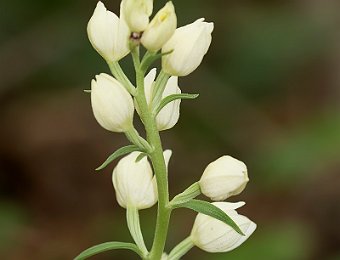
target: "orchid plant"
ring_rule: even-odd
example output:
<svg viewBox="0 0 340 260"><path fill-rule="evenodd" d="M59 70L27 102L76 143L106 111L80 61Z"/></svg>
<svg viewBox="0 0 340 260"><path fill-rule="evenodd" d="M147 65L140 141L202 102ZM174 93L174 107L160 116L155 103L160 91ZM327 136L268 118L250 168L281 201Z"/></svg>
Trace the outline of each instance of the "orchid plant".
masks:
<svg viewBox="0 0 340 260"><path fill-rule="evenodd" d="M150 20L153 10L153 0L122 0L119 17L106 9L102 2L98 2L87 28L89 38L93 47L106 61L113 76L103 73L96 76L91 85L91 102L94 115L99 124L108 131L124 133L131 144L121 148L114 152L97 170L101 170L120 157L122 157L111 174L118 204L126 210L127 226L135 243L119 242L108 242L94 246L84 251L74 259L85 259L108 250L125 249L134 251L142 259L157 260L161 259L174 260L181 259L194 245L208 252L227 252L241 245L256 229L256 224L236 211L244 202L232 203L223 201L243 191L249 179L246 164L230 156L223 156L208 165L199 180L170 200L168 180L168 165L172 151L163 149L159 132L175 127L180 115L180 103L182 99L194 99L199 95L182 93L178 85L178 78L190 74L199 66L211 43L214 24L206 22L203 18L185 26L177 28L177 19L173 3L169 2ZM191 233L168 254L164 252L169 226L170 215L178 208L186 208L198 212ZM146 247L140 225L139 211L153 206L158 203L157 219L153 243L150 249ZM135 84L126 76L118 62L129 54L132 55L136 75ZM146 137L142 137L134 126L135 110L145 128ZM161 69L158 75L156 69L150 67L161 58ZM212 199L213 203L196 199L201 193ZM143 46L145 51L140 51Z"/></svg>

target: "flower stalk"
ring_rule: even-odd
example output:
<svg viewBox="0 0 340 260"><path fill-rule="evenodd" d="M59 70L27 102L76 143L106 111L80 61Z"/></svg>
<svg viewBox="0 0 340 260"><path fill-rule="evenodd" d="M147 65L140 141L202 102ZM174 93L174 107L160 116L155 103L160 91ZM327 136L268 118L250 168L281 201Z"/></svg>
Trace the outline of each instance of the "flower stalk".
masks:
<svg viewBox="0 0 340 260"><path fill-rule="evenodd" d="M145 257L148 255L148 251L146 247L141 229L140 224L139 213L137 208L133 206L127 206L126 215L128 227L129 230L131 235L139 249L140 249L142 253Z"/></svg>
<svg viewBox="0 0 340 260"><path fill-rule="evenodd" d="M192 241L190 236L189 236L177 245L170 253L168 257L168 260L178 260L188 252L194 247L194 245Z"/></svg>
<svg viewBox="0 0 340 260"><path fill-rule="evenodd" d="M155 117L152 113L152 111L148 105L146 100L144 88L144 78L145 74L141 67L138 48L136 47L132 52L133 59L134 61L136 74L137 94L135 97L136 101L141 112L140 115L146 130L147 142L153 147L153 151L149 155L156 176L158 196L158 210L155 233L152 248L148 257L148 259L160 259L164 249L167 235L171 211L168 206L169 202L169 194L167 170L163 154L163 150L160 136L158 131ZM156 88L158 87L156 81Z"/></svg>

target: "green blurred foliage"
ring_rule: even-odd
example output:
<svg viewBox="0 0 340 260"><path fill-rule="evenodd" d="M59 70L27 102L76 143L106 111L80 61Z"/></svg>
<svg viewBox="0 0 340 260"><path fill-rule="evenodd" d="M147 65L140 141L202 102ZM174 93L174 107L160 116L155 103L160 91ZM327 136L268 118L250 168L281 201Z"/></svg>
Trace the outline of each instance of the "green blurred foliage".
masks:
<svg viewBox="0 0 340 260"><path fill-rule="evenodd" d="M295 181L294 185L304 181L314 175L317 171L338 160L339 156L340 138L339 134L340 126L340 115L335 107L329 109L318 114L314 114L312 118L308 118L292 129L287 131L285 137L279 137L273 140L266 146L259 150L252 160L259 173L265 175L263 184L270 186L274 189L278 185L291 185L291 178Z"/></svg>
<svg viewBox="0 0 340 260"><path fill-rule="evenodd" d="M0 245L0 251L8 250L12 250L15 248L15 244L19 242L18 236L19 236L24 227L28 223L27 219L26 212L21 208L17 206L12 202L8 202L2 201L0 204L0 241L2 241Z"/></svg>

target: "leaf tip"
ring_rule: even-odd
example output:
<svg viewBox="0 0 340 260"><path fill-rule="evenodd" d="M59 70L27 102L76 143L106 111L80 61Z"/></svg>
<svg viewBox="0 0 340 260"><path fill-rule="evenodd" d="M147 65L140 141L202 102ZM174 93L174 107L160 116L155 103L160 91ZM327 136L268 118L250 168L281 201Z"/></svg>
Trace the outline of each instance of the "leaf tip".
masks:
<svg viewBox="0 0 340 260"><path fill-rule="evenodd" d="M106 167L102 165L98 167L94 170L97 172L105 168Z"/></svg>

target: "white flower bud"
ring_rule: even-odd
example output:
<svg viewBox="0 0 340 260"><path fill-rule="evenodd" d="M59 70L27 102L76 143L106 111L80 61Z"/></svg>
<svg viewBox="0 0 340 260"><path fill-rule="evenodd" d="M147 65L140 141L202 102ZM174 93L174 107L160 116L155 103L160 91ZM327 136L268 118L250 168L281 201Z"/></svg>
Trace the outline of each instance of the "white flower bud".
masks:
<svg viewBox="0 0 340 260"><path fill-rule="evenodd" d="M139 152L133 152L120 160L113 171L112 180L114 188L116 192L116 197L119 205L125 208L128 206L136 207L138 209L143 209L152 207L158 200L156 179L153 175L152 169L146 157L138 162L135 161L140 154ZM166 165L167 167L172 153L171 150L165 150L164 154Z"/></svg>
<svg viewBox="0 0 340 260"><path fill-rule="evenodd" d="M180 76L185 76L191 73L199 66L211 43L212 38L211 34L214 28L214 24L205 22L203 18L188 25L178 28L168 42L164 45L162 49L162 53L166 53L172 51L172 53L163 56L162 60L162 64L163 70L167 73L171 75Z"/></svg>
<svg viewBox="0 0 340 260"><path fill-rule="evenodd" d="M138 152L134 152L121 159L115 168L113 172L112 179L114 188L115 188L117 200L120 206L127 208L127 206L132 206L138 209L143 209L152 207L157 201L157 188L155 179L153 175L152 169L146 157L138 162L136 162L137 157L141 154Z"/></svg>
<svg viewBox="0 0 340 260"><path fill-rule="evenodd" d="M225 199L231 196L241 193L244 189L248 181L247 167L244 163L230 156L223 156L208 165L205 170L199 182L202 193L208 197L215 201L220 201Z"/></svg>
<svg viewBox="0 0 340 260"><path fill-rule="evenodd" d="M159 113L156 118L157 127L159 131L167 130L171 128L178 122L180 113L180 104L181 100L179 99L174 101L173 101L166 105ZM152 69L145 78L144 82L145 88L145 93L148 105L150 104L154 87L155 86L154 82L156 75L156 69ZM178 94L182 92L178 86L178 77L173 77L169 78L163 93L162 98L166 97L173 94Z"/></svg>
<svg viewBox="0 0 340 260"><path fill-rule="evenodd" d="M119 19L115 14L107 10L102 2L98 2L98 3L91 18L88 23L87 30L89 39L92 45L96 50L105 60L110 61L117 61L123 58L130 52L129 47L129 42L130 32L128 27L126 23L123 19Z"/></svg>
<svg viewBox="0 0 340 260"><path fill-rule="evenodd" d="M94 115L99 124L104 128L110 131L115 132L124 132L128 130L132 125L134 111L133 100L131 96L125 88L117 80L110 76L103 73L96 76L96 80L92 80L91 89L91 102Z"/></svg>
<svg viewBox="0 0 340 260"><path fill-rule="evenodd" d="M169 162L171 158L172 154L172 150L168 150L170 149L166 150L163 152L163 154L166 166L167 170L168 168Z"/></svg>
<svg viewBox="0 0 340 260"><path fill-rule="evenodd" d="M162 257L161 255L161 260L168 260L169 258L167 253L163 252Z"/></svg>
<svg viewBox="0 0 340 260"><path fill-rule="evenodd" d="M193 228L191 233L191 237L192 241L196 246L205 251L213 253L218 252L227 252L233 250L239 246L248 239L250 235L254 232L256 228L256 224L246 217L237 213L235 209L236 209L244 205L244 202L233 203L223 202L216 202L212 204L223 210L236 223L245 235L243 236L238 233L232 228L228 225L219 220L213 218L209 216L202 214L198 214L195 220Z"/></svg>
<svg viewBox="0 0 340 260"><path fill-rule="evenodd" d="M145 48L152 52L156 52L162 48L165 43L169 40L175 31L177 26L177 18L175 12L174 4L170 1L157 13L148 26L144 32L142 36L141 41Z"/></svg>
<svg viewBox="0 0 340 260"><path fill-rule="evenodd" d="M123 0L122 3L122 10L124 14L124 17L129 27L132 32L136 32L138 33L144 31L147 27L149 23L149 18L152 13L153 7L153 0Z"/></svg>

